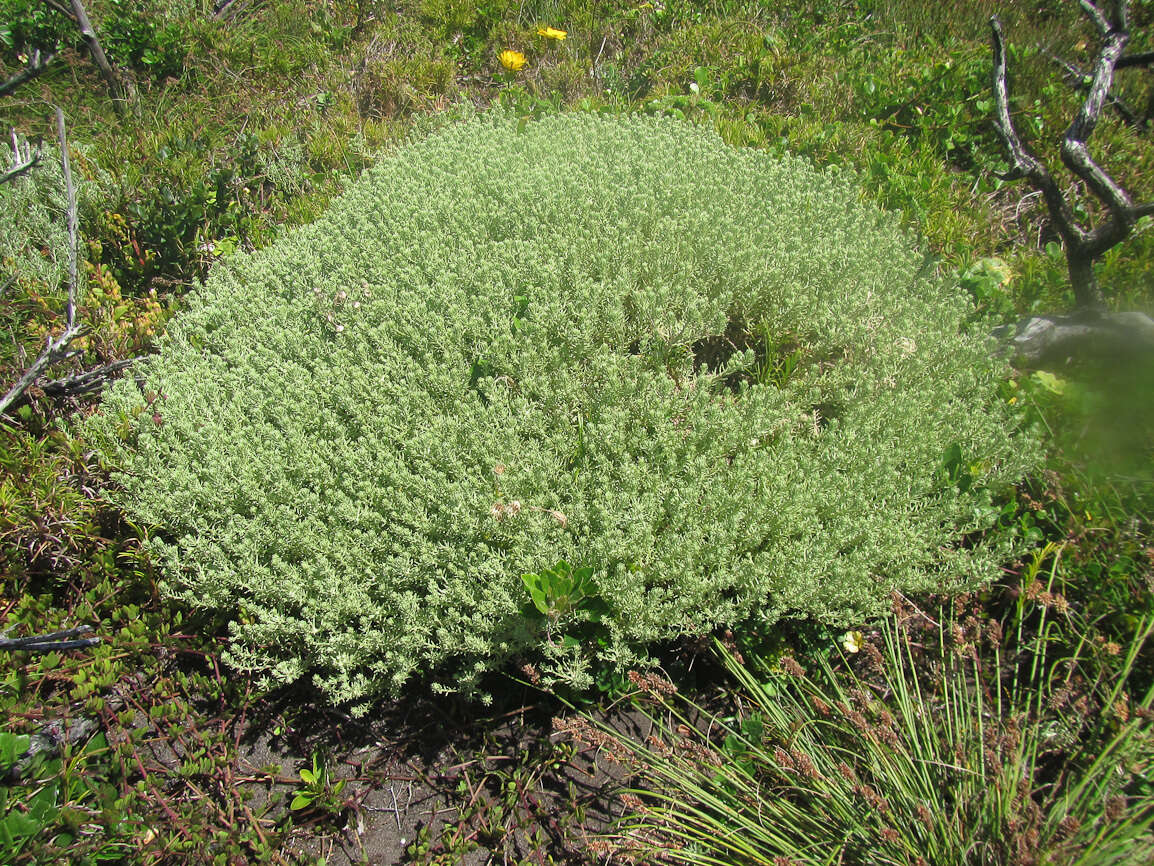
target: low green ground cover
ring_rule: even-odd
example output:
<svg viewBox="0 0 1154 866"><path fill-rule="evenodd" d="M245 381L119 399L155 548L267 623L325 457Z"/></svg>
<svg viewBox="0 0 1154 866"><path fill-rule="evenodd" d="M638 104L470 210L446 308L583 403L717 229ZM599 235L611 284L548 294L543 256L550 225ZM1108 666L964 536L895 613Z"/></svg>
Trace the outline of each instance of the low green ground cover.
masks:
<svg viewBox="0 0 1154 866"><path fill-rule="evenodd" d="M78 39L53 5L0 1L0 69L10 75L36 47L59 54L47 73L0 100L0 115L23 135L51 140L51 105L63 106L74 143L73 168L88 199L80 214L87 282L80 313L89 330L60 374L148 352L197 279L235 251L255 251L320 214L349 181L413 130L421 134L494 101L530 121L571 107L614 114L670 114L717 130L726 142L857 170L863 198L895 211L931 250L933 278L956 278L975 303L965 315L975 326L1070 303L1061 252L1036 197L992 173L1003 166L989 122L986 17L997 11L1007 24L1016 123L1050 162L1079 97L1050 55L1087 67L1096 39L1074 2L1032 7L986 2L947 7L923 2L571 2L567 0L405 0L399 3L271 0L222 4L91 0L88 12L134 96L117 112ZM193 617L160 598L156 565L142 550L147 527L131 525L99 495L110 468L94 459L91 442L57 428L57 418L89 403L59 404L35 391L0 428L0 525L4 578L0 607L8 634L42 633L81 622L105 639L97 649L48 657L13 653L0 696L8 712L5 743L19 743L53 719L98 718L106 740L75 744L4 789L7 862L186 862L191 850L220 863L309 860L288 843L372 818L347 787L330 815L289 810L298 773L238 766L239 733L270 701L215 667L226 633L224 619ZM1046 617L1050 660L1074 659L1090 694L1117 692L1137 720L1154 666L1147 647L1125 666L1151 604L1150 441L1140 375L1073 369L1016 378L1002 395L1008 405L1025 405L1051 454L1046 467L1001 505L989 543L1019 539L1062 545L1053 586L1025 587L1032 603L1054 605L1054 587L1074 614ZM588 847L577 830L586 814L575 798L542 799L558 753L550 749L459 756L480 769L462 793L458 822L443 837L427 826L408 850L414 862L456 862L469 850L562 862ZM31 244L5 233L0 318L11 337L0 360L9 383L61 323L64 298L53 276L53 195L46 164L45 211L29 214L49 231ZM1130 128L1110 108L1095 134L1094 154L1139 200L1151 197L1149 134ZM1118 307L1149 307L1152 286L1149 219L1099 266L1100 279ZM1135 773L1109 814L1143 820L1151 751L1143 745L1126 771ZM1150 77L1139 68L1119 73L1119 95L1140 112L1150 102ZM553 559L525 565L562 598L581 596ZM1022 630L1006 630L1002 657L1024 652L1042 638L1037 611ZM1150 50L1151 3L1132 7L1133 51ZM782 622L779 636L797 652L821 653L807 627ZM1012 605L996 589L978 599L992 618L1009 623ZM545 801L563 810L570 846L556 843ZM1098 730L1121 730L1118 711L1101 709ZM1052 776L1041 773L1030 800L1045 805ZM514 72L499 62L504 50L521 51L526 63ZM700 703L711 701L709 688L679 677ZM1026 566L1009 560L1009 598ZM288 787L282 798L252 797L268 784ZM791 365L787 351L765 374L780 377ZM312 746L301 749L299 769L312 770ZM515 850L511 828L536 841ZM537 613L528 583L512 584ZM1048 709L1035 718L1041 726L1062 720ZM538 32L546 26L567 30L563 41ZM969 469L947 458L957 482ZM599 683L620 693L628 679Z"/></svg>

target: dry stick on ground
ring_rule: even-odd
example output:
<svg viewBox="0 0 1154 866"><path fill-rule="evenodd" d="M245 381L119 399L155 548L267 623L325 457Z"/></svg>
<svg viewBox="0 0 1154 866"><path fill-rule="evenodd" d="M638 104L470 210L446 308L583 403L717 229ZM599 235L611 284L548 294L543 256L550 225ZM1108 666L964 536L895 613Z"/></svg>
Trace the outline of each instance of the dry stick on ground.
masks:
<svg viewBox="0 0 1154 866"><path fill-rule="evenodd" d="M92 632L90 625L77 627L41 635L36 635L17 638L0 637L0 651L44 652L91 647L101 642L99 637L87 638L83 636Z"/></svg>
<svg viewBox="0 0 1154 866"><path fill-rule="evenodd" d="M68 291L64 332L54 339L49 335L46 339L46 345L41 354L0 400L0 415L27 390L48 367L72 355L68 349L69 344L80 333L81 328L76 319L76 311L78 284L78 225L76 196L71 174L63 112L57 107L56 121L67 199L67 227L69 239L69 258Z"/></svg>
<svg viewBox="0 0 1154 866"><path fill-rule="evenodd" d="M45 393L53 397L71 397L95 392L100 389L106 380L135 362L136 357L114 361L91 370L53 380L41 386ZM39 163L41 152L39 148L33 153L26 145L22 148L14 130L12 140L14 163L12 168L0 175L0 185L20 177ZM23 394L22 390L15 393L11 390L0 402L0 413ZM76 271L75 248L77 241L73 241L73 254L69 273L75 277ZM7 289L15 279L14 274L0 287L0 291ZM75 316L75 305L73 301L70 305L72 322ZM64 153L65 171L70 179L66 153ZM73 195L69 193L70 207L74 208ZM23 387L28 388L35 379L35 375ZM62 360L68 353L59 356L56 360ZM61 132L62 147L66 145ZM70 232L74 229L70 220ZM74 296L70 289L70 300ZM25 381L26 373L21 382Z"/></svg>
<svg viewBox="0 0 1154 866"><path fill-rule="evenodd" d="M1123 188L1091 158L1086 143L1095 128L1129 37L1129 0L1115 0L1110 18L1090 0L1079 0L1081 6L1100 32L1104 42L1095 62L1087 96L1077 115L1065 134L1060 151L1063 164L1080 179L1107 208L1108 217L1092 230L1080 225L1049 169L1025 145L1014 128L1010 113L1006 71L1006 53L1001 23L995 15L990 20L994 53L993 84L996 107L995 128L1009 154L1012 167L1006 179L1027 178L1043 195L1056 229L1064 241L1069 273L1079 312L1097 312L1105 309L1104 299L1093 270L1093 262L1129 235L1138 219L1154 213L1154 202L1136 206Z"/></svg>

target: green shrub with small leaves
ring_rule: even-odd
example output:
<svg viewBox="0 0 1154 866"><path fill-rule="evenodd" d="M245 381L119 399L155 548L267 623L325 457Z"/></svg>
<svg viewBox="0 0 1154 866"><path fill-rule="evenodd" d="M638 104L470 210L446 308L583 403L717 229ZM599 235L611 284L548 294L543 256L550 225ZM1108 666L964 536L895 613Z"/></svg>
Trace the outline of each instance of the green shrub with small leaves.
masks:
<svg viewBox="0 0 1154 866"><path fill-rule="evenodd" d="M170 328L159 353L110 390L88 430L119 469L117 499L134 521L153 526L151 544L171 596L233 616L229 663L271 685L309 676L336 701L365 702L422 676L436 689L477 694L482 676L511 662L531 663L545 684L587 687L596 667L636 665L655 642L794 614L842 624L883 609L891 591L941 590L990 578L1002 551L981 533L997 518L992 499L1033 464L1035 453L999 389L1005 370L963 326L969 308L961 292L939 283L892 216L864 204L851 176L724 145L714 132L669 119L564 115L531 122L498 114L443 129L381 161L316 221L261 251L222 262ZM569 562L582 590L542 615L525 576L556 575Z"/></svg>

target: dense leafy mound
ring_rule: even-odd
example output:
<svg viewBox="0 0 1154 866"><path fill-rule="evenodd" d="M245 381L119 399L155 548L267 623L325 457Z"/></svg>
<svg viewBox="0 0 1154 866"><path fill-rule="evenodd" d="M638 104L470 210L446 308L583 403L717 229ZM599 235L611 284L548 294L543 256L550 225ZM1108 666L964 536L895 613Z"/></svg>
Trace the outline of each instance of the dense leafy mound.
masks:
<svg viewBox="0 0 1154 866"><path fill-rule="evenodd" d="M723 145L714 133L672 121L567 115L528 124L499 116L450 127L385 159L319 220L267 249L220 265L167 335L161 353L111 390L90 429L122 468L120 501L135 520L151 524L170 594L235 616L231 664L283 683L310 673L334 699L363 701L426 674L438 688L473 690L482 674L515 659L535 664L546 681L586 685L592 661L628 666L654 641L791 613L842 622L877 609L892 589L941 588L992 574L992 552L959 539L992 520L988 492L1020 476L1030 460L998 391L1001 370L960 326L967 310L957 294L924 275L923 260L888 215L861 204L850 178ZM564 559L574 570L546 572Z"/></svg>

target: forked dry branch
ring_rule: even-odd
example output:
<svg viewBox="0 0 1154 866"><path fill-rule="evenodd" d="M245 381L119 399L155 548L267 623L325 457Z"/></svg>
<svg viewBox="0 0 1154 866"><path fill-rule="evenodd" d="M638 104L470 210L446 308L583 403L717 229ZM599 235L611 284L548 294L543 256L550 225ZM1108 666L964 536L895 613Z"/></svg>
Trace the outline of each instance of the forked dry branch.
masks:
<svg viewBox="0 0 1154 866"><path fill-rule="evenodd" d="M77 198L71 175L63 113L57 108L57 128L66 193L66 222L69 240L68 294L65 315L65 330L57 337L47 336L44 348L38 357L0 399L0 416L21 399L32 385L36 385L48 395L58 399L95 393L111 378L135 362L135 358L118 359L90 370L70 374L48 382L39 381L48 368L81 353L70 348L71 342L84 330L77 318L77 305L80 292L78 250L79 240ZM0 185L16 180L37 166L41 159L41 147L34 149L12 132L12 165L0 174ZM0 288L1 292L17 279L14 274Z"/></svg>
<svg viewBox="0 0 1154 866"><path fill-rule="evenodd" d="M76 316L78 284L78 223L76 193L72 180L67 144L63 111L57 107L56 122L67 200L67 212L66 216L69 244L68 292L65 319L65 330L57 337L47 336L45 347L37 358L0 399L0 416L43 374L47 368L73 355L69 347L71 342L83 329ZM15 177L31 168L39 154L34 157L15 156L18 164L4 176L6 180Z"/></svg>
<svg viewBox="0 0 1154 866"><path fill-rule="evenodd" d="M1116 0L1108 14L1089 0L1080 0L1080 4L1100 32L1103 42L1095 62L1086 99L1065 134L1060 151L1063 164L1088 187L1107 208L1106 219L1093 229L1082 225L1049 169L1023 142L1013 125L1008 96L1006 52L1001 23L996 16L991 18L994 57L993 80L996 109L995 128L1009 155L1012 166L1007 179L1027 178L1043 195L1055 227L1064 243L1071 282L1079 310L1102 310L1105 306L1103 295L1093 270L1093 262L1127 237L1142 216L1154 214L1154 201L1136 205L1127 192L1090 154L1087 142L1094 130L1113 83L1114 75L1129 39L1129 0Z"/></svg>
<svg viewBox="0 0 1154 866"><path fill-rule="evenodd" d="M19 638L10 638L0 635L0 650L6 651L41 652L60 651L81 648L89 648L101 642L99 637L83 637L92 632L92 628L86 625L45 634L28 636Z"/></svg>
<svg viewBox="0 0 1154 866"><path fill-rule="evenodd" d="M22 145L14 130L12 136L12 144L13 158L11 167L0 175L0 185L10 182L24 175L38 164L40 160L41 152L38 146L34 152L26 142Z"/></svg>
<svg viewBox="0 0 1154 866"><path fill-rule="evenodd" d="M1109 93L1106 102L1123 122L1136 131L1142 133L1146 132L1149 128L1151 118L1154 113L1154 104L1148 106L1145 112L1141 112L1116 94ZM1088 91L1093 83L1093 76L1071 62L1053 53L1048 51L1049 58L1065 72L1067 80L1076 89ZM1116 69L1121 68L1120 62Z"/></svg>
<svg viewBox="0 0 1154 866"><path fill-rule="evenodd" d="M1034 317L1018 326L1013 342L1016 353L1028 363L1040 364L1089 351L1131 351L1148 352L1154 350L1154 321L1142 313L1107 314L1105 298L1094 271L1094 262L1130 235L1139 219L1154 214L1154 202L1136 204L1122 185L1091 156L1087 143L1096 128L1104 105L1110 104L1115 71L1126 66L1149 65L1154 59L1150 53L1123 56L1130 39L1130 0L1114 0L1107 11L1090 0L1079 0L1079 5L1097 29L1102 41L1091 73L1081 80L1088 94L1060 144L1061 161L1105 207L1105 217L1093 228L1080 222L1064 192L1046 164L1023 142L1012 121L1007 80L1007 55L1002 25L997 16L990 17L993 49L993 87L995 99L995 129L1007 152L1012 166L1003 179L1028 179L1046 202L1054 228L1062 238L1076 309L1071 316Z"/></svg>
<svg viewBox="0 0 1154 866"><path fill-rule="evenodd" d="M25 67L4 81L0 83L0 96L6 95L44 72L55 59L56 54L52 53L45 55L38 49L32 52Z"/></svg>

